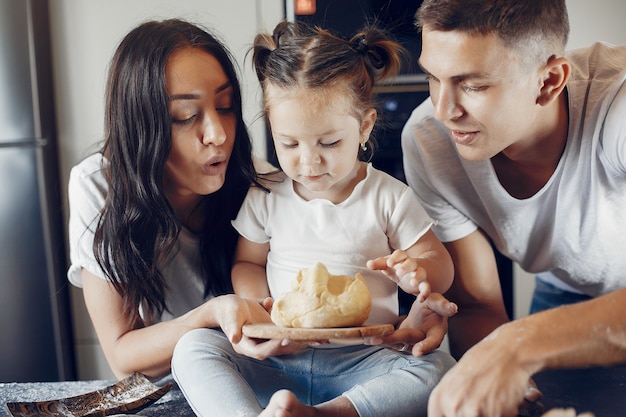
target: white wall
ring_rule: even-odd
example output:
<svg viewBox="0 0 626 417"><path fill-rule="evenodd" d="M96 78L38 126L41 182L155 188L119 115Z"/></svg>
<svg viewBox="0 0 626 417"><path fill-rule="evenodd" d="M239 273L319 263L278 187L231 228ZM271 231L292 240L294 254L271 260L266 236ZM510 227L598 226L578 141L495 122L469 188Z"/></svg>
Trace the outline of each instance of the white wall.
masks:
<svg viewBox="0 0 626 417"><path fill-rule="evenodd" d="M249 61L244 62L244 57L257 29L271 30L282 17L282 0L106 0L50 0L55 89L57 96L57 116L62 182L66 185L70 168L95 149L102 138L103 124L104 87L108 62L122 36L141 21L154 18L182 17L205 25L222 35L242 69L242 84L245 105L244 114L249 124L258 154L263 155L264 143L264 124L255 119L260 110L260 92ZM621 0L567 0L572 31L569 47L584 46L598 39L626 45L626 32L622 20L626 13L626 3ZM79 374L80 379L114 379L103 357L87 316L80 290L74 289L72 293L74 308ZM518 295L516 302L516 316L525 316L533 283L532 277L517 268L516 273L515 288Z"/></svg>

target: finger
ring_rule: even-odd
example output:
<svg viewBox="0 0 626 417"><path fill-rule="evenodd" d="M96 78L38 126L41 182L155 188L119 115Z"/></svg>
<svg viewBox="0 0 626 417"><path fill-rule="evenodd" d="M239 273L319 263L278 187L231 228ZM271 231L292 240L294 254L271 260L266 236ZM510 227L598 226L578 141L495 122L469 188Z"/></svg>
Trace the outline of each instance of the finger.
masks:
<svg viewBox="0 0 626 417"><path fill-rule="evenodd" d="M428 333L424 339L414 345L411 352L415 357L419 357L429 353L439 348L445 337L445 333L438 330L433 329Z"/></svg>
<svg viewBox="0 0 626 417"><path fill-rule="evenodd" d="M418 291L419 293L418 298L420 302L424 302L429 297L431 293L431 289L430 285L428 281L423 281L418 284Z"/></svg>
<svg viewBox="0 0 626 417"><path fill-rule="evenodd" d="M426 306L434 312L442 316L451 317L458 312L458 306L454 303L448 300L439 293L431 293L431 295L426 301Z"/></svg>
<svg viewBox="0 0 626 417"><path fill-rule="evenodd" d="M408 275L411 274L416 277L421 278L418 272L419 265L416 259L412 258L403 257L398 259L392 260L391 258L387 260L387 265L395 271L398 276Z"/></svg>
<svg viewBox="0 0 626 417"><path fill-rule="evenodd" d="M525 399L531 402L535 402L540 399L543 395L541 391L537 388L535 381L531 378L529 381L528 386L525 393Z"/></svg>
<svg viewBox="0 0 626 417"><path fill-rule="evenodd" d="M270 312L273 305L273 301L272 297L266 297L262 302L261 304L265 310L269 313Z"/></svg>
<svg viewBox="0 0 626 417"><path fill-rule="evenodd" d="M384 257L380 257L375 259L367 261L367 267L372 270L386 270L388 266L387 265L387 261Z"/></svg>
<svg viewBox="0 0 626 417"><path fill-rule="evenodd" d="M443 417L439 396L437 392L437 388L435 388L430 397L428 402L427 413L428 417Z"/></svg>

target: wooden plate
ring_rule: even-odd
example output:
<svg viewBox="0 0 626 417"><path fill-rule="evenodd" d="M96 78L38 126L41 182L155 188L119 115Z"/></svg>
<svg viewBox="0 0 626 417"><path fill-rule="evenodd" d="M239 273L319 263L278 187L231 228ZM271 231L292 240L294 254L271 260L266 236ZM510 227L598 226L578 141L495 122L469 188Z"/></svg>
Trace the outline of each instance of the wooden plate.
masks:
<svg viewBox="0 0 626 417"><path fill-rule="evenodd" d="M137 373L110 386L99 390L72 397L46 401L32 402L10 402L5 405L11 416L18 417L28 417L67 416L71 417L104 416L118 414L135 413L155 402L171 389L174 383L170 382L161 387L153 385L144 375Z"/></svg>
<svg viewBox="0 0 626 417"><path fill-rule="evenodd" d="M279 326L272 323L257 323L244 325L242 329L244 335L252 338L265 339L286 339L302 341L320 341L332 339L365 338L363 337L381 336L392 333L395 327L392 324L368 325L357 327L335 328L291 328Z"/></svg>

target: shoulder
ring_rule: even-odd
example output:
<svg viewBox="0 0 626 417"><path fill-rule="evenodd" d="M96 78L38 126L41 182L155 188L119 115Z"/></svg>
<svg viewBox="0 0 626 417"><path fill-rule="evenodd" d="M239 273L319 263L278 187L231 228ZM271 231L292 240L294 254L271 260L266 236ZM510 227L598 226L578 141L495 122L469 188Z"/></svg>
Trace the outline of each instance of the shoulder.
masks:
<svg viewBox="0 0 626 417"><path fill-rule="evenodd" d="M367 172L366 181L373 186L378 187L388 187L394 190L402 191L408 188L406 184L394 177L388 173L376 168L369 162L367 165Z"/></svg>
<svg viewBox="0 0 626 417"><path fill-rule="evenodd" d="M434 114L434 107L429 97L428 99L414 109L402 130L401 137L403 152L414 153L420 153L425 148L449 148L453 145L449 138L448 131L442 123L435 119Z"/></svg>
<svg viewBox="0 0 626 417"><path fill-rule="evenodd" d="M105 197L108 188L103 170L105 166L106 162L101 153L96 153L83 160L71 169L70 174L68 188L68 192L70 199L79 197L83 198L90 195L94 196L98 195L100 199Z"/></svg>
<svg viewBox="0 0 626 417"><path fill-rule="evenodd" d="M259 184L265 187L271 192L278 191L290 184L291 180L287 177L285 173L279 170L275 170L270 172L264 173L259 175ZM258 190L254 192L264 192L261 188L254 186L250 190Z"/></svg>
<svg viewBox="0 0 626 417"><path fill-rule="evenodd" d="M580 84L587 85L592 82L591 89L597 91L615 89L615 87L623 84L626 77L626 46L615 46L607 43L599 42L590 46L569 51L566 55L570 62L572 67L572 73L568 84Z"/></svg>

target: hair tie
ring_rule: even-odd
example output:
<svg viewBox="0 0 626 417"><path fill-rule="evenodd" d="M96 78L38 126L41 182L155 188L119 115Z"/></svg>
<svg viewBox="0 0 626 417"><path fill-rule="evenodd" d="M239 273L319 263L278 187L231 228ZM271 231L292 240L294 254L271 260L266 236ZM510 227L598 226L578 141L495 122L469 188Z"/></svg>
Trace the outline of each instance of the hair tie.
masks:
<svg viewBox="0 0 626 417"><path fill-rule="evenodd" d="M355 50L359 53L363 55L367 54L368 46L367 40L366 40L364 36L361 36L355 40L356 45L355 46Z"/></svg>

